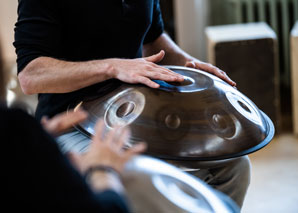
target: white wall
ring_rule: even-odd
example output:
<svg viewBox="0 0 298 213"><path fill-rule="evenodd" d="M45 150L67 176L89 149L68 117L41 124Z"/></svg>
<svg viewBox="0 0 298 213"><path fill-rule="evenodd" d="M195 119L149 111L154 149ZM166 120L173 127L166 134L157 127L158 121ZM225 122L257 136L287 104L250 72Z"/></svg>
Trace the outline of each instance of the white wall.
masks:
<svg viewBox="0 0 298 213"><path fill-rule="evenodd" d="M180 47L193 56L198 58L204 61L207 59L206 52L206 38L204 30L208 23L208 0L175 0L174 3L176 38L177 36L177 42Z"/></svg>
<svg viewBox="0 0 298 213"><path fill-rule="evenodd" d="M14 40L14 25L17 19L17 5L18 1L16 0L0 0L0 37L3 55L4 55L4 60L9 64L14 63L16 58L15 51L15 50L12 44Z"/></svg>
<svg viewBox="0 0 298 213"><path fill-rule="evenodd" d="M292 91L292 99L293 117L293 122L294 132L298 137L298 60L297 62L298 54L298 21L297 21L291 33L291 64L292 68L291 66Z"/></svg>

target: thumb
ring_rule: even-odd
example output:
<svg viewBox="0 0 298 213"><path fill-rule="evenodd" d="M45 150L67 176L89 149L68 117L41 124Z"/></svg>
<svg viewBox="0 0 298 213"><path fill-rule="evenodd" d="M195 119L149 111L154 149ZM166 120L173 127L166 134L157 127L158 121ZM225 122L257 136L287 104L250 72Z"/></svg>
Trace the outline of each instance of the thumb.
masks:
<svg viewBox="0 0 298 213"><path fill-rule="evenodd" d="M160 52L154 55L147 57L144 58L145 60L150 62L157 63L159 62L164 58L165 54L164 50L161 50Z"/></svg>
<svg viewBox="0 0 298 213"><path fill-rule="evenodd" d="M187 61L189 62L186 62L185 67L196 68L195 62L191 61Z"/></svg>

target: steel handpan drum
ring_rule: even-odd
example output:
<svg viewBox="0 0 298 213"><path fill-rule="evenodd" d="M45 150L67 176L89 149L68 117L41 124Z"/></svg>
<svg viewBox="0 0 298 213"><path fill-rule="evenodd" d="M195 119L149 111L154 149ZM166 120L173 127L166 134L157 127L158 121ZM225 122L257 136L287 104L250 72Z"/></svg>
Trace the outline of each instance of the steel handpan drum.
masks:
<svg viewBox="0 0 298 213"><path fill-rule="evenodd" d="M218 160L242 156L261 149L271 141L275 132L273 124L269 117L264 113L247 97L239 91L217 77L202 71L190 68L175 66L166 67L184 76L185 80L181 83L173 82L155 81L160 84L160 89L154 89L141 85L124 84L106 95L92 100L84 101L78 104L90 114L88 120L76 127L81 131L89 136L94 133L94 125L99 118L103 118L107 131L115 126L130 126L132 135L129 146L140 141L146 141L148 145L147 154L163 159L184 160Z"/></svg>
<svg viewBox="0 0 298 213"><path fill-rule="evenodd" d="M127 197L130 202L132 208L132 212L140 212L144 213L159 212L168 212L183 213L190 212L213 213L238 213L240 210L234 201L232 201L229 197L214 189L201 180L163 161L147 156L138 156L131 159L126 165L122 177L122 181L125 188Z"/></svg>

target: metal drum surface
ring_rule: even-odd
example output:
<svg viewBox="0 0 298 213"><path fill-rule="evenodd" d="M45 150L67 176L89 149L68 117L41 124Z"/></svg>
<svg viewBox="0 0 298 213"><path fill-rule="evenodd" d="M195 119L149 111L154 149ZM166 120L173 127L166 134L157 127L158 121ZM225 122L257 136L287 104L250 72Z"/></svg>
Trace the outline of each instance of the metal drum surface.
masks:
<svg viewBox="0 0 298 213"><path fill-rule="evenodd" d="M130 160L126 166L122 177L122 181L124 185L127 196L132 208L132 212L140 212L144 213L159 212L167 212L184 213L188 212L213 213L235 213L240 211L237 205L227 196L218 191L213 189L205 183L197 178L184 172L179 169L164 162L150 157L142 156L138 156Z"/></svg>
<svg viewBox="0 0 298 213"><path fill-rule="evenodd" d="M141 85L124 84L102 97L89 101L83 101L78 104L90 114L88 120L76 127L81 131L89 136L94 133L94 125L99 118L103 118L107 131L117 125L123 126L130 125L132 136L129 146L140 141L147 141L149 155L165 159L182 160L219 160L242 156L261 149L271 141L275 132L273 123L268 116L264 113L246 96L217 77L199 70L176 66L166 66L170 69L185 76L184 82L176 83L157 81L160 85L160 89L154 89Z"/></svg>

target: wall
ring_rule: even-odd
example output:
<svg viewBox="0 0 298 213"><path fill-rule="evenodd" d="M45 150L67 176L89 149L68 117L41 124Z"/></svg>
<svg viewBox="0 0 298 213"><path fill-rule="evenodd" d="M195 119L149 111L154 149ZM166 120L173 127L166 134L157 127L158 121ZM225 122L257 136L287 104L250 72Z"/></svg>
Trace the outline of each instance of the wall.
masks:
<svg viewBox="0 0 298 213"><path fill-rule="evenodd" d="M5 65L14 63L16 58L14 48L12 44L14 39L14 25L17 19L17 5L18 1L16 0L0 0L0 32L1 42L3 50L3 56L6 63L7 64Z"/></svg>
<svg viewBox="0 0 298 213"><path fill-rule="evenodd" d="M175 25L176 33L176 40L180 47L193 56L198 58L204 61L207 59L206 54L206 37L204 32L205 28L208 24L208 18L209 4L207 0L175 0L174 3Z"/></svg>

